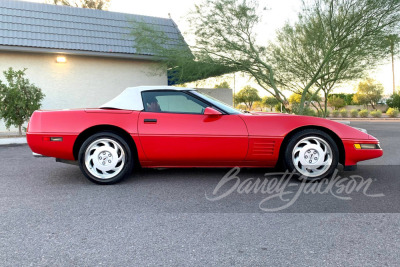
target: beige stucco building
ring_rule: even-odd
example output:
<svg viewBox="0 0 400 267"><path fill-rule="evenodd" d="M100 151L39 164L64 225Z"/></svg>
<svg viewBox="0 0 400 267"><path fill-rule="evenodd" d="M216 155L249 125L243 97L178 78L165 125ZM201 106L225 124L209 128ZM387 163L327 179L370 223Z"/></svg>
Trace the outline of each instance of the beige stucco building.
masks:
<svg viewBox="0 0 400 267"><path fill-rule="evenodd" d="M80 108L85 107L97 107L114 97L127 87L143 85L167 85L167 77L166 73L161 73L154 68L155 63L151 61L104 57L83 56L73 55L62 55L67 59L65 63L56 63L57 54L9 52L0 52L0 70L3 71L10 67L17 69L22 69L27 68L26 73L29 80L41 89L46 96L43 102L43 108L48 109Z"/></svg>
<svg viewBox="0 0 400 267"><path fill-rule="evenodd" d="M0 79L4 81L3 71L11 67L17 70L26 68L26 75L28 79L42 90L46 96L42 103L42 109L58 109L92 107L97 107L111 99L128 87L143 85L168 85L167 72L154 67L156 63L151 52L140 54L136 51L134 37L129 35L130 21L138 18L142 21L156 26L171 38L181 39L180 33L175 23L170 19L140 16L111 12L10 0L1 0L0 5ZM0 132L6 131L4 123L0 120Z"/></svg>

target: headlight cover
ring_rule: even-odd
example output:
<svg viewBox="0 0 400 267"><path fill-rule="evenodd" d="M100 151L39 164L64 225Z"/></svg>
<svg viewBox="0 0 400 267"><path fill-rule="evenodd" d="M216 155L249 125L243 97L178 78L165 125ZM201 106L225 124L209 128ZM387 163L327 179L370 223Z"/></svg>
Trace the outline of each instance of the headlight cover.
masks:
<svg viewBox="0 0 400 267"><path fill-rule="evenodd" d="M380 144L360 144L356 143L358 144L354 144L354 147L357 149L381 149Z"/></svg>

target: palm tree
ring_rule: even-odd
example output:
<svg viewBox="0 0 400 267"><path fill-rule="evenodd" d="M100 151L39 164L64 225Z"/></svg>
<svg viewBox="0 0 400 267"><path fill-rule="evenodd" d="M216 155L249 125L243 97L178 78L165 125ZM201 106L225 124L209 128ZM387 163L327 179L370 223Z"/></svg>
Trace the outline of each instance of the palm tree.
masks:
<svg viewBox="0 0 400 267"><path fill-rule="evenodd" d="M397 45L400 41L400 37L396 34L393 34L386 36L386 43L390 50L392 65L393 86L393 94L395 94L395 81L394 62L394 55L397 54Z"/></svg>

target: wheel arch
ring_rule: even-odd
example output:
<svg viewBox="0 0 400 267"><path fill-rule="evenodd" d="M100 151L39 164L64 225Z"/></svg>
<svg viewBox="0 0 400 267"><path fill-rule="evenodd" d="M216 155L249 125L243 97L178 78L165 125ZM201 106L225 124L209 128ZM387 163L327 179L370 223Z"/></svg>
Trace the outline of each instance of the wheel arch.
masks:
<svg viewBox="0 0 400 267"><path fill-rule="evenodd" d="M78 157L79 151L81 147L85 140L94 134L101 132L107 131L110 132L117 134L123 138L125 139L125 140L128 144L132 152L135 162L135 166L140 166L140 161L139 163L138 156L137 147L134 140L133 139L128 132L121 128L113 125L109 125L106 124L102 125L96 125L88 128L79 134L75 141L73 148L73 155L75 160L78 160Z"/></svg>
<svg viewBox="0 0 400 267"><path fill-rule="evenodd" d="M336 133L329 129L325 127L313 125L307 125L309 126L304 126L297 128L294 129L287 134L286 135L283 140L281 144L279 154L279 158L278 163L282 163L284 155L284 151L292 136L301 131L309 129L316 129L322 131L326 133L333 139L337 146L339 151L339 161L343 166L345 162L345 151L343 143L339 136Z"/></svg>

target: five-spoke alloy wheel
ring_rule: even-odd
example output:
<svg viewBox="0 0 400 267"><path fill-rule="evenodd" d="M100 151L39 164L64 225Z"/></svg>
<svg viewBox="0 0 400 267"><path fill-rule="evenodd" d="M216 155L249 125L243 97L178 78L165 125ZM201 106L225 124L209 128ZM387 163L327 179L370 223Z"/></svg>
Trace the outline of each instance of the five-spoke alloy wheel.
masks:
<svg viewBox="0 0 400 267"><path fill-rule="evenodd" d="M286 147L284 157L284 162L288 170L297 172L302 179L311 180L317 180L328 176L333 173L338 164L339 152L336 144L330 135L322 131L315 129L308 129L297 133L291 138Z"/></svg>
<svg viewBox="0 0 400 267"><path fill-rule="evenodd" d="M118 182L131 173L133 166L132 153L126 141L118 135L110 132L103 132L92 135L83 143L79 152L79 162L81 170L90 181L100 184L112 184Z"/></svg>

